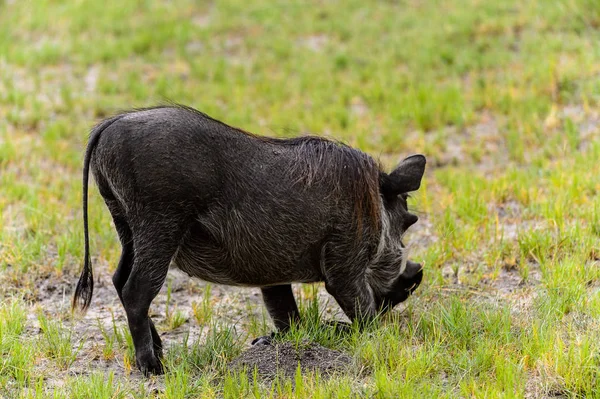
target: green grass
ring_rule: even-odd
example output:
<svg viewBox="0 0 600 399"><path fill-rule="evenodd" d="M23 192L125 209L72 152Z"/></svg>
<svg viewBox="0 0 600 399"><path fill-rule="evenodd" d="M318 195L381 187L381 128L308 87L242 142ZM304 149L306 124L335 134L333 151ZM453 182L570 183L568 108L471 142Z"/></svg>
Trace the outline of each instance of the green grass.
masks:
<svg viewBox="0 0 600 399"><path fill-rule="evenodd" d="M600 2L593 0L483 0L271 2L264 0L199 2L62 2L37 0L33 2L0 1L0 369L0 396L25 398L338 397L539 397L600 398L600 141ZM406 240L414 243L411 256L425 264L425 282L405 306L366 330L339 336L318 321L331 318L311 287L298 289L306 321L284 339L301 344L306 338L349 353L356 363L347 374L328 379L310 374L280 379L265 385L243 373L231 373L226 364L246 347L250 338L268 333L272 326L255 301L226 300L209 285L176 292L169 287L156 324L161 332L175 339L166 349L167 376L144 381L136 373L131 341L120 305L92 303L92 308L109 315L108 319L70 317L67 297L77 278L83 253L80 171L88 130L100 118L126 108L153 105L167 99L191 105L229 123L257 133L282 136L310 133L337 138L372 154L389 167L408 154L422 152L428 156L428 170L421 190L408 201L422 219ZM109 215L95 189L90 190L90 226L94 263L106 285L121 251Z"/></svg>

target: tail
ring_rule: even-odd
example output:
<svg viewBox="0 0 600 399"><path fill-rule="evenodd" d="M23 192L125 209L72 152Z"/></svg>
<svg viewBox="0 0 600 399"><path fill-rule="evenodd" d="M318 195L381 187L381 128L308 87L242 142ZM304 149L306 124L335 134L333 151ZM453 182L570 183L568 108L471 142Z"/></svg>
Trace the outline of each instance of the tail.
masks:
<svg viewBox="0 0 600 399"><path fill-rule="evenodd" d="M90 305L93 293L93 274L90 253L88 219L88 189L90 162L92 154L99 140L101 133L114 122L124 115L119 115L106 120L95 126L90 135L84 159L83 172L83 197L82 201L83 207L84 238L85 242L84 257L84 266L76 287L72 303L72 309L75 310L78 308L84 313Z"/></svg>

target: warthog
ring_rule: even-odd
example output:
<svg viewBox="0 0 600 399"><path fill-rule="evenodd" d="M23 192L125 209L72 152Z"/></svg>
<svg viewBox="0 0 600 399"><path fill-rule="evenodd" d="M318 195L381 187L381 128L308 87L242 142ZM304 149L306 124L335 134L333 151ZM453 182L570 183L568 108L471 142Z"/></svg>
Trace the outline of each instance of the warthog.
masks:
<svg viewBox="0 0 600 399"><path fill-rule="evenodd" d="M406 259L401 239L406 229L417 221L417 217L407 211L407 193L419 189L426 162L422 155L409 156L391 173L385 173L370 156L342 144L316 137L281 139L258 136L227 125L191 108L180 106L163 106L123 113L101 122L91 132L83 167L83 214L85 238L84 266L73 299L73 307L86 311L92 298L93 278L90 257L87 206L88 177L90 168L103 198L112 216L122 247L121 258L112 280L125 310L135 349L137 366L145 375L163 373L161 340L148 314L150 305L164 283L170 264L192 276L217 284L260 287L266 307L277 329L285 332L300 317L290 283L323 282L350 320L366 321L405 300L422 280L421 266Z"/></svg>

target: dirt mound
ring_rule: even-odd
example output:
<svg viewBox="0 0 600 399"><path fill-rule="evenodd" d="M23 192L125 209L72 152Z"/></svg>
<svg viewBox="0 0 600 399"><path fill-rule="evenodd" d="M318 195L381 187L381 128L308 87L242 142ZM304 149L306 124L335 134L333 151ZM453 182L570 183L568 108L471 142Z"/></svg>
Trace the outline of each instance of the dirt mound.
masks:
<svg viewBox="0 0 600 399"><path fill-rule="evenodd" d="M318 372L321 376L326 377L336 372L344 372L352 363L352 358L343 352L326 348L318 344L305 342L297 346L290 342L269 345L256 345L244 352L230 363L231 369L242 370L245 366L250 376L256 367L259 376L266 381L273 380L277 374L293 379L299 363L303 373L308 372Z"/></svg>

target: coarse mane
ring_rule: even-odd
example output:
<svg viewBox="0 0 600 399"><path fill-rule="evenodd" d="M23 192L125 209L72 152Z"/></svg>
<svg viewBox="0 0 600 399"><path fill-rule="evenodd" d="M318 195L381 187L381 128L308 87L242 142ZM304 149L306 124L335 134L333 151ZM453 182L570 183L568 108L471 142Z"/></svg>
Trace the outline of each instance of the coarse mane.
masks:
<svg viewBox="0 0 600 399"><path fill-rule="evenodd" d="M379 232L381 225L381 205L379 195L379 164L370 156L358 150L352 148L342 143L315 136L307 136L287 139L275 139L279 145L294 146L296 158L291 167L289 173L298 183L308 186L325 180L333 184L334 190L333 195L349 196L354 204L353 215L357 228L357 234L361 235L364 227L362 223L366 220L372 231Z"/></svg>

